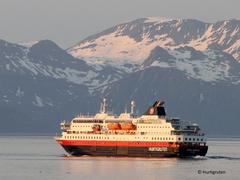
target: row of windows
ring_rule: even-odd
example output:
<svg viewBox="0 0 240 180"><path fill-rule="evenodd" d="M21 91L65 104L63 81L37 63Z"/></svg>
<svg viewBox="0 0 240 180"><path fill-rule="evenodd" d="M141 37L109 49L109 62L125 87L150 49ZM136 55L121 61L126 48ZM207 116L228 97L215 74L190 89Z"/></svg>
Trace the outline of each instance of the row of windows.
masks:
<svg viewBox="0 0 240 180"><path fill-rule="evenodd" d="M174 140L174 138L166 137L153 137L152 140Z"/></svg>
<svg viewBox="0 0 240 180"><path fill-rule="evenodd" d="M140 137L135 137L135 139L140 139ZM148 139L148 137L143 137L143 139Z"/></svg>
<svg viewBox="0 0 240 180"><path fill-rule="evenodd" d="M145 134L159 135L163 134L161 135L169 135L172 133L168 132L141 132L142 135ZM77 134L86 133L86 131L67 131L67 134ZM113 132L113 134L124 134L124 132L122 133L117 132ZM90 130L89 133L91 132Z"/></svg>
<svg viewBox="0 0 240 180"><path fill-rule="evenodd" d="M170 132L163 131L161 132L149 132L145 131L147 132L143 132L141 133L153 134L157 134L155 135L160 134L162 134L167 135L165 134L170 134Z"/></svg>
<svg viewBox="0 0 240 180"><path fill-rule="evenodd" d="M75 126L73 124L73 127L88 127L92 127L92 125L85 125L79 126L75 125Z"/></svg>
<svg viewBox="0 0 240 180"><path fill-rule="evenodd" d="M103 120L91 120L93 119L89 120L84 120L80 119L82 120L73 120L73 123L103 123Z"/></svg>
<svg viewBox="0 0 240 180"><path fill-rule="evenodd" d="M170 126L138 126L138 128L170 128Z"/></svg>
<svg viewBox="0 0 240 180"><path fill-rule="evenodd" d="M185 141L192 141L190 140L195 141L195 140L198 141L200 140L203 141L203 139L195 138L197 139L193 138L185 138Z"/></svg>
<svg viewBox="0 0 240 180"><path fill-rule="evenodd" d="M66 139L109 139L109 137L100 137L96 136L94 137L80 136L65 136Z"/></svg>
<svg viewBox="0 0 240 180"><path fill-rule="evenodd" d="M109 139L109 137L93 136L88 137L86 136L65 136L66 139ZM152 140L174 140L174 138L166 137L152 137ZM128 140L128 138L118 138L121 140ZM148 138L149 137L144 137L142 138L147 140ZM140 137L135 137L135 139L140 139ZM115 139L115 137L112 138Z"/></svg>
<svg viewBox="0 0 240 180"><path fill-rule="evenodd" d="M148 128L146 129L153 128L169 128L171 127L167 127L155 126L149 126L151 127L143 126L138 126L138 128ZM82 127L92 127L92 125L80 125L82 126L76 125L71 126L74 127L79 127L77 128Z"/></svg>
<svg viewBox="0 0 240 180"><path fill-rule="evenodd" d="M168 137L164 138L166 137L153 137L152 140L175 140L172 138ZM203 139L195 138L197 139L193 138L185 138L185 141L189 140L190 142L191 140L193 141L197 140L195 141L201 141L199 140L203 141ZM181 139L179 136L178 140L181 141Z"/></svg>
<svg viewBox="0 0 240 180"><path fill-rule="evenodd" d="M138 128L148 128L146 129L153 128L171 128L166 126L165 127L159 126L138 126ZM92 127L92 125L79 125L81 126L77 125L73 125L72 127L79 127L77 128L82 127Z"/></svg>
<svg viewBox="0 0 240 180"><path fill-rule="evenodd" d="M90 137L86 136L65 136L66 139L109 139L109 137L97 136L88 136ZM174 138L170 137L152 137L152 140L174 140ZM186 138L183 140L188 141L203 141L203 138L199 139L200 138ZM126 138L119 138L123 140L129 139L128 138L124 139ZM135 139L139 139L141 138L137 136L136 138L135 136ZM143 139L148 139L148 137L143 137ZM181 139L179 136L178 140L181 141ZM115 137L112 138L115 139Z"/></svg>
<svg viewBox="0 0 240 180"><path fill-rule="evenodd" d="M74 134L78 134L83 132L81 131L67 131L67 134L72 134L73 133Z"/></svg>

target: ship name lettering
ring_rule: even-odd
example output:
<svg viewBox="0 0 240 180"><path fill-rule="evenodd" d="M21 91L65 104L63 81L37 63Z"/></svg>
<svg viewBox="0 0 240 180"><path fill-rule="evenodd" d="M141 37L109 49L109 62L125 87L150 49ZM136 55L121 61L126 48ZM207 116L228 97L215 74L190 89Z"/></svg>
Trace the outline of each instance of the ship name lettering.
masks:
<svg viewBox="0 0 240 180"><path fill-rule="evenodd" d="M149 147L149 151L155 151L166 152L167 151L167 147Z"/></svg>

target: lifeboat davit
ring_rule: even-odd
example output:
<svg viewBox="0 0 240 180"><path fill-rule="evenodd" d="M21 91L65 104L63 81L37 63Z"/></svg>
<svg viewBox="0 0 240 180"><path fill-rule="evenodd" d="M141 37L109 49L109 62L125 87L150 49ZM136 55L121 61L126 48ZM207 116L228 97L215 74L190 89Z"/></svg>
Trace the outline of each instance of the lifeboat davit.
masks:
<svg viewBox="0 0 240 180"><path fill-rule="evenodd" d="M121 125L118 123L108 123L107 126L108 129L111 130L120 130L121 129Z"/></svg>
<svg viewBox="0 0 240 180"><path fill-rule="evenodd" d="M121 129L124 130L136 130L136 126L134 124L130 123L125 123L121 124Z"/></svg>
<svg viewBox="0 0 240 180"><path fill-rule="evenodd" d="M100 131L101 129L100 125L96 125L96 124L92 127L93 131Z"/></svg>

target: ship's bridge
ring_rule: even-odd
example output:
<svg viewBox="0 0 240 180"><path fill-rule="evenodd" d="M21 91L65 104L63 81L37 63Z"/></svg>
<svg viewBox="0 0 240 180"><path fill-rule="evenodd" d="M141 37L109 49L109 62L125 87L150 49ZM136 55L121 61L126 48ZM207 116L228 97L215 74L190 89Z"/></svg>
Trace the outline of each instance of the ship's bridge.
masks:
<svg viewBox="0 0 240 180"><path fill-rule="evenodd" d="M136 122L137 127L137 131L142 134L166 135L170 135L172 130L174 130L171 123L165 121L167 120L163 117L159 117L158 115L144 115L140 117Z"/></svg>
<svg viewBox="0 0 240 180"><path fill-rule="evenodd" d="M130 119L131 118L131 114L129 113L122 113L119 115L119 119Z"/></svg>
<svg viewBox="0 0 240 180"><path fill-rule="evenodd" d="M97 119L112 119L116 117L114 115L110 115L106 113L97 113L94 118Z"/></svg>

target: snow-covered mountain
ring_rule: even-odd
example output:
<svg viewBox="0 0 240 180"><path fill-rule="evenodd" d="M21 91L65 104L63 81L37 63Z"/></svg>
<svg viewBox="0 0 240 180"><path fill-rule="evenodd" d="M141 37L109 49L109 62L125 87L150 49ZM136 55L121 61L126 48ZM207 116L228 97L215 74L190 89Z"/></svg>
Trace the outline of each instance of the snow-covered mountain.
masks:
<svg viewBox="0 0 240 180"><path fill-rule="evenodd" d="M150 67L131 74L125 78L113 83L106 88L104 96L108 100L108 104L115 113L119 113L123 110L130 107L129 101L136 100L136 107L139 114L145 112L146 107L150 106L153 101L160 98L166 102L167 116L176 117L194 122L200 124L203 129L209 134L214 135L222 135L226 134L230 135L239 134L238 126L240 125L238 120L240 115L239 107L240 99L239 93L240 91L240 85L225 81L223 82L208 82L186 76L185 72L170 68L163 68L156 66L152 66Z"/></svg>
<svg viewBox="0 0 240 180"><path fill-rule="evenodd" d="M55 43L47 40L41 41L29 48L1 40L0 41L0 104L1 124L0 132L23 132L30 131L34 132L37 128L39 132L49 132L56 126L63 107L78 99L79 103L87 100L90 96L87 85L83 84L85 82L86 76L93 71L84 61L74 58L56 45ZM81 103L78 107L83 108L88 107L87 103L84 107ZM54 119L53 126L48 122ZM69 113L64 111L63 117Z"/></svg>
<svg viewBox="0 0 240 180"><path fill-rule="evenodd" d="M234 84L240 84L240 63L235 60L232 56L227 53L221 51L215 50L198 51L191 47L182 47L174 49L175 50L164 49L158 46L151 51L151 52L148 58L143 62L142 67L146 68L154 66L160 67L162 69L168 69L177 70L183 72L187 78L191 78L208 82L213 82L211 83L224 81L230 82Z"/></svg>
<svg viewBox="0 0 240 180"><path fill-rule="evenodd" d="M0 113L3 121L0 130L2 132L25 132L29 131L46 132L50 132L58 127L58 122L64 118L68 119L80 112L93 113L97 112L99 98L94 96L95 90L103 91L107 85L126 76L125 70L132 67L125 64L125 69L108 66L101 64L88 64L83 60L75 58L62 49L53 42L49 40L42 40L30 46L25 46L0 40Z"/></svg>
<svg viewBox="0 0 240 180"><path fill-rule="evenodd" d="M170 114L177 115L184 119L194 119L198 123L203 124L203 128L212 133L237 134L239 124L235 118L240 116L238 104L240 104L239 93L240 89L239 20L220 21L215 23L205 23L197 20L185 19L187 20L160 18L143 18L127 23L121 24L89 37L67 50L63 50L52 41L44 40L28 44L14 44L0 39L0 105L1 123L0 132L15 132L54 132L58 127L59 120L70 118L78 113L92 114L97 112L101 98L106 97L113 112L118 113L125 110L131 100L136 100L138 109L140 113L155 100L161 98L167 101ZM228 122L225 126L226 118Z"/></svg>
<svg viewBox="0 0 240 180"><path fill-rule="evenodd" d="M128 60L140 62L144 61L149 55L151 51L157 46L165 48L175 48L187 46L192 47L197 50L203 51L211 49L216 50L221 50L230 54L237 60L240 61L240 20L234 19L219 21L215 23L207 23L192 19L172 19L153 17L148 18L143 18L117 25L85 39L74 46L68 49L68 52L74 56L79 58L94 57L100 59Z"/></svg>
<svg viewBox="0 0 240 180"><path fill-rule="evenodd" d="M91 90L103 85L110 83L124 76L125 71L118 68L114 68L110 66L104 66L100 64L92 64L88 65L85 61L73 57L65 51L59 47L53 42L48 40L43 40L36 43L32 46L28 47L10 43L0 39L1 73L9 73L14 72L16 73L27 74L32 77L38 76L47 77L56 79L60 79L77 84L81 85L85 85Z"/></svg>
<svg viewBox="0 0 240 180"><path fill-rule="evenodd" d="M149 18L143 18L117 25L92 36L88 37L72 47L67 51L75 57L84 59L89 64L100 64L104 66L118 67L124 69L125 63L132 66L125 71L127 75L100 88L95 90L95 94L99 97L106 97L110 100L109 104L113 106L113 111L118 112L127 107L128 102L135 99L139 105L138 109L141 111L150 104L149 100L153 101L162 96L168 103L170 112L174 112L183 118L196 119L196 123L202 123L205 128L210 132L226 133L233 134L238 131L235 127L236 121L236 117L240 116L238 109L240 84L240 20L233 19L229 20L219 21L215 23L207 23L192 19L173 19L153 17ZM228 119L227 126L225 120Z"/></svg>

